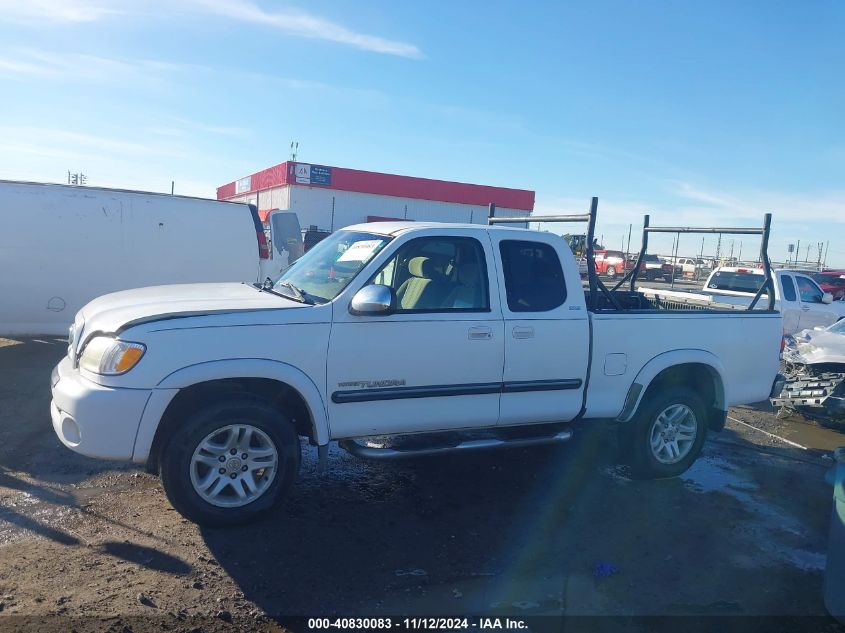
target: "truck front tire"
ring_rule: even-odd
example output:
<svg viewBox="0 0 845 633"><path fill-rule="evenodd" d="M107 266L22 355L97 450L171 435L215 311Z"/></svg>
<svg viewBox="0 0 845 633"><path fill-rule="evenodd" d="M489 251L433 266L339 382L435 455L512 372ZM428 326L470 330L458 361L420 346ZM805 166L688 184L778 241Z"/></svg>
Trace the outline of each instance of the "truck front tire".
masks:
<svg viewBox="0 0 845 633"><path fill-rule="evenodd" d="M623 436L630 458L630 465L635 478L650 479L675 477L686 471L700 454L706 438L707 424L706 409L700 397L694 392L684 387L671 387L648 396Z"/></svg>
<svg viewBox="0 0 845 633"><path fill-rule="evenodd" d="M269 512L279 503L297 475L301 459L299 440L295 428L285 415L262 400L243 394L233 394L231 398L208 405L191 415L173 434L163 448L160 460L160 475L165 492L172 506L188 519L204 526L225 526L250 522Z"/></svg>

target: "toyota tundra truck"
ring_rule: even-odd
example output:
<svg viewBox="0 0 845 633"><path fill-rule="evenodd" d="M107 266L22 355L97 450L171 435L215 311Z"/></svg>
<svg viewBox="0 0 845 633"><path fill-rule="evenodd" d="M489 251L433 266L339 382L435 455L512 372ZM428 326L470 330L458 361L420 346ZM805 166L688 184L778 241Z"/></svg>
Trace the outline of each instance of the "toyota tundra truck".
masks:
<svg viewBox="0 0 845 633"><path fill-rule="evenodd" d="M207 526L249 522L276 506L296 478L303 446L314 446L323 465L331 441L362 458L385 459L563 442L571 437L576 422L608 421L618 425L632 474L645 478L672 477L684 472L699 455L708 432L722 430L728 407L767 399L776 381L782 328L780 314L771 308L680 306L634 290L607 289L597 277L591 252L589 289L583 288L575 259L563 239L552 233L500 226L514 219L493 217L488 225L383 222L346 227L328 236L278 277L263 284L211 283L150 287L104 295L82 308L71 327L67 355L53 371L51 413L54 430L65 446L90 457L139 463L160 474L168 500L185 517ZM557 221L588 221L593 235L596 199L588 215L560 216Z"/></svg>

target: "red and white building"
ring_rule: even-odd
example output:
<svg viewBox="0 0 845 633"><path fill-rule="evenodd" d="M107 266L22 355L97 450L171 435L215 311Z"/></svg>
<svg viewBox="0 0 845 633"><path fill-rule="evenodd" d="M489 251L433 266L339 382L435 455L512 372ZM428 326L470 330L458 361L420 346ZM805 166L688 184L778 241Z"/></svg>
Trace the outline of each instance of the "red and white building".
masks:
<svg viewBox="0 0 845 633"><path fill-rule="evenodd" d="M250 203L257 207L263 222L270 210L278 209L295 212L303 228L314 227L331 231L350 225L370 221L404 219L418 221L435 221L486 224L489 203L495 203L499 216L530 216L534 206L535 191L462 183L373 172L297 162L284 162L217 188L217 199Z"/></svg>

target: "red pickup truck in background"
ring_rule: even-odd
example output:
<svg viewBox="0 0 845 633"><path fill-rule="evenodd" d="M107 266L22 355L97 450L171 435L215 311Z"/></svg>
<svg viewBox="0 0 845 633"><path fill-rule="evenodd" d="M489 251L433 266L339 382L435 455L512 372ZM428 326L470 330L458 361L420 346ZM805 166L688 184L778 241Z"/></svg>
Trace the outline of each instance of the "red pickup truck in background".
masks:
<svg viewBox="0 0 845 633"><path fill-rule="evenodd" d="M597 274L613 278L620 274L623 274L629 270L633 269L635 262L631 259L626 259L622 251L610 250L595 251L595 269Z"/></svg>
<svg viewBox="0 0 845 633"><path fill-rule="evenodd" d="M839 300L845 298L845 271L824 271L811 274L811 278L818 284L823 291L831 294L835 300Z"/></svg>

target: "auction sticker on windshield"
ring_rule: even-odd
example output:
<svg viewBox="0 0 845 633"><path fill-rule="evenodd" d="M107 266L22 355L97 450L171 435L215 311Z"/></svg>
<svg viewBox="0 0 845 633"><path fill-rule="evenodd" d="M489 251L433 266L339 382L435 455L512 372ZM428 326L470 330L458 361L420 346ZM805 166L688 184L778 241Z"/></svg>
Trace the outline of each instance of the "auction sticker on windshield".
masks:
<svg viewBox="0 0 845 633"><path fill-rule="evenodd" d="M366 261L371 257L375 250L383 244L384 240L363 240L353 244L339 257L337 261Z"/></svg>

